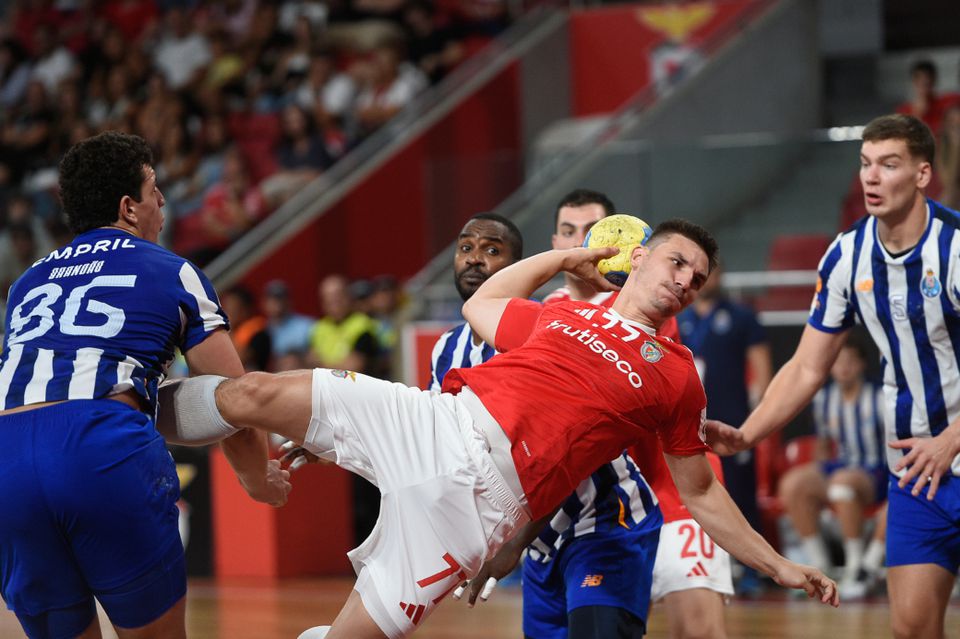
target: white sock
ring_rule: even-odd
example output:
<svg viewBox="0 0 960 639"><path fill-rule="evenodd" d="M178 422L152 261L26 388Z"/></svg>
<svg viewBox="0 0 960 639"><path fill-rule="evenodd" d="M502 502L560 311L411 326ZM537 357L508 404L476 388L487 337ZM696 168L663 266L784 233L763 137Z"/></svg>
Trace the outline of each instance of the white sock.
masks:
<svg viewBox="0 0 960 639"><path fill-rule="evenodd" d="M867 572L876 573L882 568L885 556L885 541L876 539L872 539L864 555L862 565Z"/></svg>
<svg viewBox="0 0 960 639"><path fill-rule="evenodd" d="M830 568L829 554L822 538L818 535L802 538L802 547L808 559L813 566L821 570L826 570Z"/></svg>
<svg viewBox="0 0 960 639"><path fill-rule="evenodd" d="M862 539L858 537L844 540L844 545L845 561L843 578L849 580L855 580L858 573L863 563L864 547L864 543Z"/></svg>
<svg viewBox="0 0 960 639"><path fill-rule="evenodd" d="M331 628L331 626L319 626L308 629L299 635L298 639L324 639Z"/></svg>

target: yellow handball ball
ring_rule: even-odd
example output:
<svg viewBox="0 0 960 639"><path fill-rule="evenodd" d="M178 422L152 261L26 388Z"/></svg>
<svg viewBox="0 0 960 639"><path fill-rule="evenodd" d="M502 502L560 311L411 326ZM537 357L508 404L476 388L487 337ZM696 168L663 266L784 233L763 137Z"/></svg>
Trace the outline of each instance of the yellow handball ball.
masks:
<svg viewBox="0 0 960 639"><path fill-rule="evenodd" d="M584 240L584 246L588 248L597 248L615 246L621 250L617 255L600 261L597 266L599 271L609 281L618 286L623 286L631 269L630 258L635 247L646 243L652 233L651 227L644 221L634 216L623 214L616 214L602 219L594 224Z"/></svg>

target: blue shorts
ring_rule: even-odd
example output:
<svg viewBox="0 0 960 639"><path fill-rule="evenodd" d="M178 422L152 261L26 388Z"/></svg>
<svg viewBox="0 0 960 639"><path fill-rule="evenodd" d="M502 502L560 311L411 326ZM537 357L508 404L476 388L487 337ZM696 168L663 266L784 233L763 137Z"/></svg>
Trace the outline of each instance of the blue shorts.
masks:
<svg viewBox="0 0 960 639"><path fill-rule="evenodd" d="M177 528L179 485L174 464L150 418L114 400L76 400L0 417L0 591L8 607L16 613L29 637L74 636L90 625L95 617L94 596L100 601L113 623L124 628L135 628L154 621L184 596L186 589L184 555Z"/></svg>
<svg viewBox="0 0 960 639"><path fill-rule="evenodd" d="M552 561L545 564L526 558L523 565L523 634L534 639L566 639L570 613L576 609L588 606L598 606L629 611L635 618L641 635L644 631L649 606L653 571L662 520L661 512L657 508L632 530L619 529L609 533L595 533L569 540Z"/></svg>
<svg viewBox="0 0 960 639"><path fill-rule="evenodd" d="M960 565L960 477L944 476L932 503L926 499L926 488L915 498L911 493L912 483L904 489L899 488L897 478L891 474L889 482L887 538L887 566L917 564L937 564L955 575Z"/></svg>
<svg viewBox="0 0 960 639"><path fill-rule="evenodd" d="M887 497L887 492L890 472L885 464L875 468L870 468L851 465L844 461L838 460L830 460L820 462L820 466L821 470L825 476L829 477L835 472L839 470L848 468L860 470L867 474L870 479L875 491L875 496L874 503L882 503Z"/></svg>

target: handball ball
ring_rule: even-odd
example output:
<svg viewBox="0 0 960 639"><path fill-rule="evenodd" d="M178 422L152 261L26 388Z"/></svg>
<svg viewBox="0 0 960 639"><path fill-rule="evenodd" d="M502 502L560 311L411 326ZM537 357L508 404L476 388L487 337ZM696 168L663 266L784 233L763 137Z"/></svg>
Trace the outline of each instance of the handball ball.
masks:
<svg viewBox="0 0 960 639"><path fill-rule="evenodd" d="M617 247L621 250L617 255L600 261L597 266L599 271L609 281L617 286L623 286L631 269L630 261L632 252L635 247L646 243L652 233L651 227L645 221L630 215L618 214L603 218L594 224L584 240L584 246L588 248Z"/></svg>

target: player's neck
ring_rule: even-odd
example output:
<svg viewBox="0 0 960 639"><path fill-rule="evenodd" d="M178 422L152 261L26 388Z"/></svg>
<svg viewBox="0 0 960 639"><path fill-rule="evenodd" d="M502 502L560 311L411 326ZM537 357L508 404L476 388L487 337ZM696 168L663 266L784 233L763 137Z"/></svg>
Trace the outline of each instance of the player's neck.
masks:
<svg viewBox="0 0 960 639"><path fill-rule="evenodd" d="M658 333L665 318L660 318L654 319L653 314L645 311L635 304L631 304L627 297L620 294L610 308L626 319L630 320L651 328Z"/></svg>
<svg viewBox="0 0 960 639"><path fill-rule="evenodd" d="M893 213L877 218L877 234L884 247L889 253L896 254L902 253L912 248L918 244L927 226L927 204L922 192L918 192L912 206L907 210L901 213Z"/></svg>
<svg viewBox="0 0 960 639"><path fill-rule="evenodd" d="M577 301L583 301L592 299L598 292L588 283L581 279L569 274L565 274L565 285L570 294L571 299Z"/></svg>
<svg viewBox="0 0 960 639"><path fill-rule="evenodd" d="M100 228L121 230L137 237L143 237L138 233L137 229L127 224L122 221L118 221L118 222L100 227Z"/></svg>

